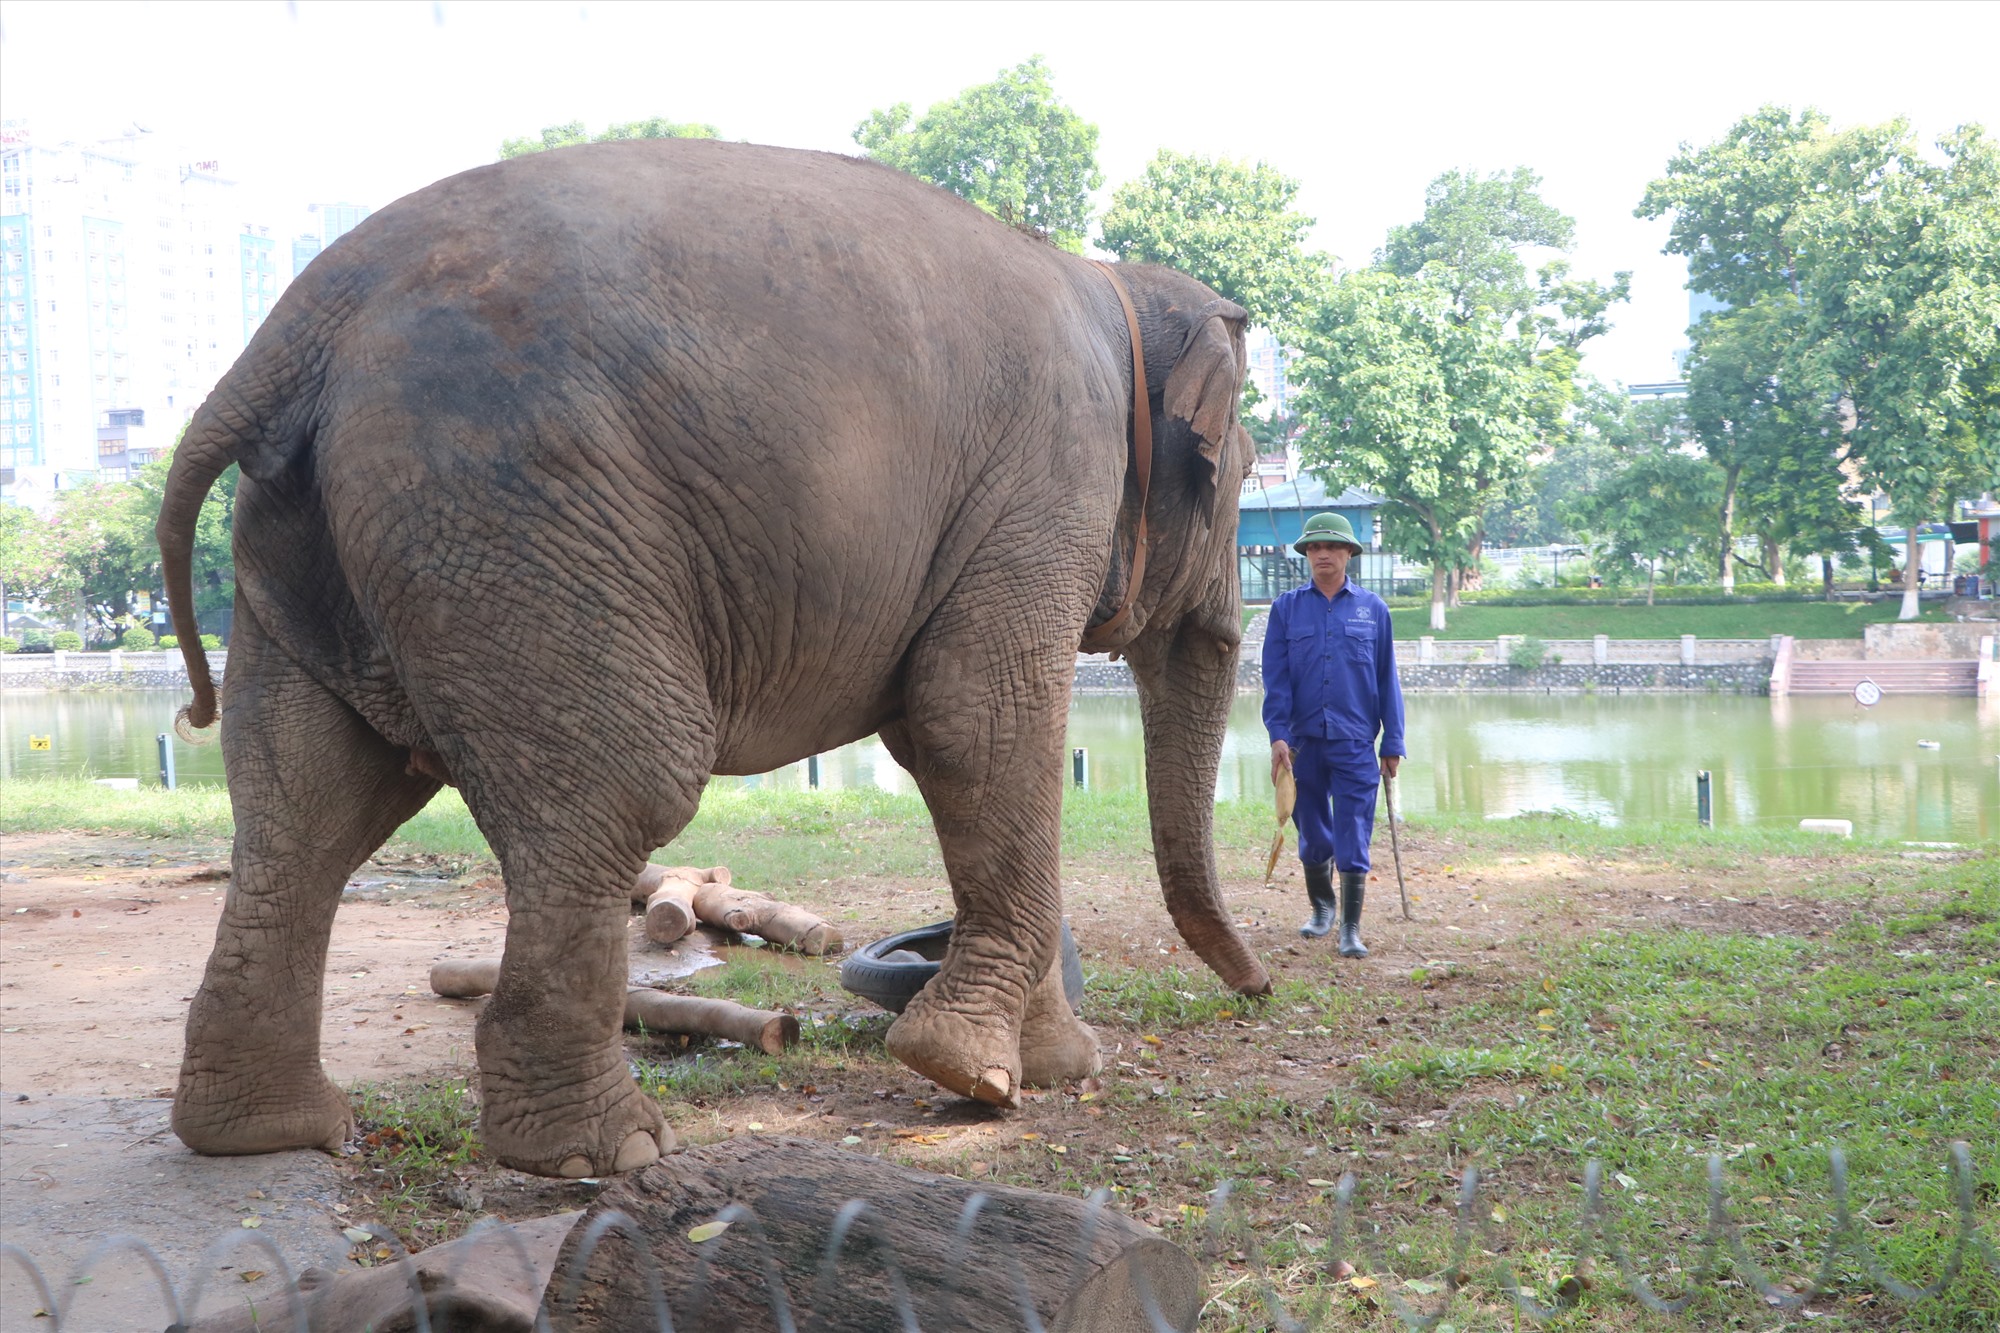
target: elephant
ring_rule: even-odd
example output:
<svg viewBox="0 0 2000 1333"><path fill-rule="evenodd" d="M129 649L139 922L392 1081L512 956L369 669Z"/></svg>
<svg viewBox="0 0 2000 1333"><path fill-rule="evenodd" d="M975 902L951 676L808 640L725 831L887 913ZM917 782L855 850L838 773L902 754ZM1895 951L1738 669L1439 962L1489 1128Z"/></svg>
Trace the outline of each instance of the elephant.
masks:
<svg viewBox="0 0 2000 1333"><path fill-rule="evenodd" d="M1270 977L1225 910L1214 861L1212 798L1239 650L1235 499L1253 454L1238 417L1246 311L1167 267L1096 264L1007 225L941 189L864 159L758 146L677 139L580 146L480 167L430 185L374 214L307 267L192 417L171 466L156 536L192 693L182 726L220 726L235 824L231 885L188 1024L171 1126L199 1154L339 1146L351 1128L347 1099L320 1069L321 986L332 919L347 877L447 782L456 786L502 866L509 919L500 978L475 1027L482 1138L491 1156L522 1171L574 1178L635 1170L673 1145L659 1106L634 1085L620 1043L629 883L688 824L710 775L760 773L877 732L927 802L951 885L956 925L938 976L887 1032L891 1054L949 1091L1006 1107L1028 1086L1098 1069L1096 1040L1061 995L1059 839L1065 722L1079 644L1123 652L1139 683L1157 873L1180 936L1232 988L1264 995ZM236 590L226 682L213 686L191 602L190 543L204 496L229 463L240 466L233 532Z"/></svg>

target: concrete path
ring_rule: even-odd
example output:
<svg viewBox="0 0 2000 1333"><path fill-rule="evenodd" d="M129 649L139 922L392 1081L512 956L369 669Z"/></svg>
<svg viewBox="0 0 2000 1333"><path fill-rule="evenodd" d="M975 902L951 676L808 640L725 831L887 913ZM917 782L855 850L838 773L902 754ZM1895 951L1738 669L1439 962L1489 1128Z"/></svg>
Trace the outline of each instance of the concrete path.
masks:
<svg viewBox="0 0 2000 1333"><path fill-rule="evenodd" d="M251 1305L282 1314L287 1277L314 1265L340 1269L350 1248L337 1207L340 1166L324 1153L298 1152L243 1158L197 1158L169 1133L167 1099L108 1099L22 1095L0 1092L0 1241L26 1252L43 1276L56 1303L68 1300L62 1333L123 1333L167 1329L175 1313L142 1249L126 1247L92 1257L110 1236L133 1236L151 1249L190 1318L199 1283L199 1312L210 1315ZM21 1329L55 1333L53 1320L35 1317L45 1299L11 1250L0 1262L0 1333Z"/></svg>

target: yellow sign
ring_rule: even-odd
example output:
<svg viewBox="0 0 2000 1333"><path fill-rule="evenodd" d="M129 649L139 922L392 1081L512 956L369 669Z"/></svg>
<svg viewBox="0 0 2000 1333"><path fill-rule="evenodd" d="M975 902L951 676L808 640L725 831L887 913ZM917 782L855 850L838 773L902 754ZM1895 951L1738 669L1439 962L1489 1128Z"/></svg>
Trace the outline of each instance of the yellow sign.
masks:
<svg viewBox="0 0 2000 1333"><path fill-rule="evenodd" d="M52 737L30 735L29 740L30 751L48 752L52 750Z"/></svg>

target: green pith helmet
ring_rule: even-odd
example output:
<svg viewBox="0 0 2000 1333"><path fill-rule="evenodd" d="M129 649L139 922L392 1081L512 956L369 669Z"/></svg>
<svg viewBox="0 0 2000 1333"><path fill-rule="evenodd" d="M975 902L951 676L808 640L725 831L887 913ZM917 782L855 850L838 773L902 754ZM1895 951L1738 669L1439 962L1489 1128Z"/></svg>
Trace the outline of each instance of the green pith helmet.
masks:
<svg viewBox="0 0 2000 1333"><path fill-rule="evenodd" d="M1304 555L1308 543L1321 542L1342 544L1351 548L1355 554L1360 554L1363 549L1356 539L1348 519L1339 513L1328 512L1313 515L1306 521L1301 537L1294 544L1294 551Z"/></svg>

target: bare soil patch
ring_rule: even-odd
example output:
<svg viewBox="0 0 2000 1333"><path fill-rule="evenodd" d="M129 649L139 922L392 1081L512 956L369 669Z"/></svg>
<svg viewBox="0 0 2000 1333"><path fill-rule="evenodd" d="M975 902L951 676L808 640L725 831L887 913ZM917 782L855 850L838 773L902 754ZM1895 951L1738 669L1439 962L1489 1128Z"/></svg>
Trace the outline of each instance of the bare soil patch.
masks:
<svg viewBox="0 0 2000 1333"><path fill-rule="evenodd" d="M1830 859L1718 872L1547 853L1464 866L1461 849L1413 830L1404 841L1415 921L1402 921L1392 867L1377 867L1365 922L1373 956L1354 964L1296 936L1304 896L1295 861L1266 887L1249 865L1226 888L1240 925L1281 982L1292 978L1368 997L1374 1018L1348 1025L1220 997L1200 964L1179 942L1151 880L1085 863L1068 871L1068 910L1088 971L1180 969L1187 1001L1206 1004L1198 1022L1134 1024L1093 996L1084 1014L1100 1031L1107 1069L1087 1085L1032 1094L1019 1112L996 1113L948 1095L888 1060L866 1036L888 1024L870 1005L836 990L832 960L796 960L825 998L814 1016L860 1028L864 1038L850 1052L792 1058L717 1091L696 1090L668 1111L679 1136L691 1142L756 1131L846 1140L920 1166L1062 1187L1094 1163L1133 1186L1125 1205L1139 1218L1168 1223L1200 1198L1146 1191L1144 1153L1204 1154L1256 1178L1258 1125L1234 1111L1249 1096L1296 1108L1352 1087L1351 1066L1381 1044L1420 1033L1450 1008L1505 993L1533 968L1532 943L1549 933L1678 928L1814 935L1838 927L1845 910L1794 891L1834 865ZM51 834L10 839L0 862L0 1009L8 1099L72 1095L124 1098L171 1095L187 1003L201 975L226 887L226 848ZM421 859L372 862L356 875L336 920L327 973L323 1057L335 1080L397 1085L473 1075L472 1031L478 1003L432 996L427 971L439 958L497 956L507 916L493 867ZM840 921L851 945L949 914L944 883L869 878L769 888ZM1492 1081L1401 1105L1389 1100L1354 1127L1354 1158L1406 1155L1471 1100L1512 1098L1510 1086ZM481 1166L440 1206L523 1217L577 1204L589 1189ZM631 1036L635 1058L757 1062L755 1054ZM634 918L633 976L658 977L668 960L644 940ZM364 1197L381 1186L356 1163L351 1184Z"/></svg>

